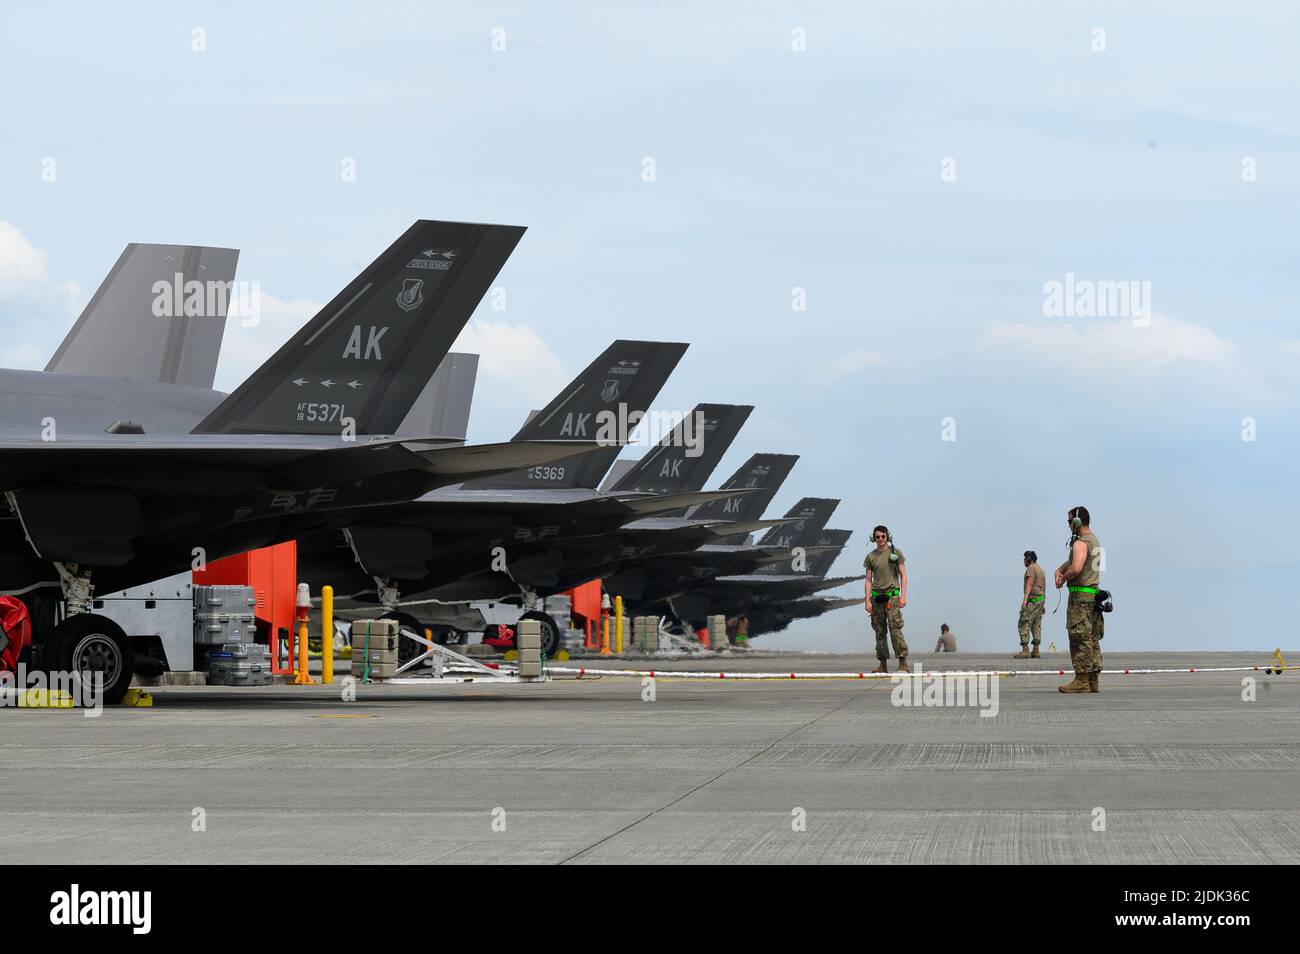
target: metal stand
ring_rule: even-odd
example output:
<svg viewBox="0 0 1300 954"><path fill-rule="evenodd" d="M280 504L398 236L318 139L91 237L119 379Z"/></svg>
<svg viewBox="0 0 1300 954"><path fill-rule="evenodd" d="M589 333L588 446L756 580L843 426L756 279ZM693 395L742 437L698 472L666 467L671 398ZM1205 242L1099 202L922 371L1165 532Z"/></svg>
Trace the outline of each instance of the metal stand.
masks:
<svg viewBox="0 0 1300 954"><path fill-rule="evenodd" d="M412 639L426 648L424 652L398 667L394 673L394 677L399 677L408 670L421 665L426 660L432 660L432 679L445 679L449 672L455 670L464 671L468 670L472 678L488 678L498 681L517 681L518 677L490 667L445 646L436 644L421 635L417 635L408 629L399 628L399 634L403 637Z"/></svg>

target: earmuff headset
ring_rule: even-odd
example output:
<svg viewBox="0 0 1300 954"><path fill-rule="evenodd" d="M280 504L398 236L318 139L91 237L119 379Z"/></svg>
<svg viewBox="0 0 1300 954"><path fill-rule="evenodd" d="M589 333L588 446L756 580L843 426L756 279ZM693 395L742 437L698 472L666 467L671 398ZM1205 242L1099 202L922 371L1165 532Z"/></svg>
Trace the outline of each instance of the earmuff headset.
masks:
<svg viewBox="0 0 1300 954"><path fill-rule="evenodd" d="M889 558L890 562L896 564L898 560L891 531L885 526L885 530L890 551Z"/></svg>

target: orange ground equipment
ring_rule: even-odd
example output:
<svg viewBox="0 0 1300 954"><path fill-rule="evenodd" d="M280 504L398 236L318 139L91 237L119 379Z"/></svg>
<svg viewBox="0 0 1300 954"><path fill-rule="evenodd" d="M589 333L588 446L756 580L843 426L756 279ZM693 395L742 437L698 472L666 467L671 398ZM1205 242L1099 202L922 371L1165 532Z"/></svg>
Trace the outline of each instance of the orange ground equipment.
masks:
<svg viewBox="0 0 1300 954"><path fill-rule="evenodd" d="M193 582L197 585L241 585L253 587L255 596L254 612L259 642L271 646L271 664L273 674L290 675L295 671L296 649L295 599L296 593L296 541L284 543L243 553L208 563L205 569L193 571Z"/></svg>

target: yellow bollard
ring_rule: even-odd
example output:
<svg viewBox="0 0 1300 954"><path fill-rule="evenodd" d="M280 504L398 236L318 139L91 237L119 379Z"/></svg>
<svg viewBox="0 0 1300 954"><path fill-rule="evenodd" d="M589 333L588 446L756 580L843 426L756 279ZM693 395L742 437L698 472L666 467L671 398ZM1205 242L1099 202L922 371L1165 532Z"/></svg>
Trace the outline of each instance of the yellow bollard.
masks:
<svg viewBox="0 0 1300 954"><path fill-rule="evenodd" d="M333 684L333 675L334 630L333 623L333 591L332 586L325 585L321 591L322 623L322 684Z"/></svg>
<svg viewBox="0 0 1300 954"><path fill-rule="evenodd" d="M298 624L297 655L297 664L292 684L301 685L312 684L308 664L308 619L311 604L308 583L299 583L297 587L295 606Z"/></svg>
<svg viewBox="0 0 1300 954"><path fill-rule="evenodd" d="M305 619L299 622L298 639L298 659L297 670L294 680L294 684L308 685L313 683L309 673L308 652L308 623Z"/></svg>
<svg viewBox="0 0 1300 954"><path fill-rule="evenodd" d="M619 655L623 654L623 602L620 595L615 598L615 607L616 619L615 623L616 643L615 653Z"/></svg>

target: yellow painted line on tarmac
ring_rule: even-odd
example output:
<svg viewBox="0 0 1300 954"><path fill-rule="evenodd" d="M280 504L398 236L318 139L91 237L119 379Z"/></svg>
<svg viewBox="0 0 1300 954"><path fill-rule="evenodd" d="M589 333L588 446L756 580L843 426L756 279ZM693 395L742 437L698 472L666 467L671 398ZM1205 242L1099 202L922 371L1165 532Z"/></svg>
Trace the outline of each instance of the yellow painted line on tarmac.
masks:
<svg viewBox="0 0 1300 954"><path fill-rule="evenodd" d="M317 714L314 718L327 719L359 719L372 718L372 714Z"/></svg>

